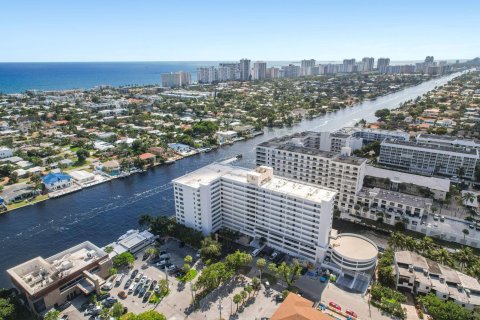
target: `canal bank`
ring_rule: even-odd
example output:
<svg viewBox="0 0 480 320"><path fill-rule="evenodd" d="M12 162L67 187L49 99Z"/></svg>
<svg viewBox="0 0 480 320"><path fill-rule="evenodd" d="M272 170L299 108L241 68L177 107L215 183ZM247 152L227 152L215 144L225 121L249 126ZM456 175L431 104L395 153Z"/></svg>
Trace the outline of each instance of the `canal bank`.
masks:
<svg viewBox="0 0 480 320"><path fill-rule="evenodd" d="M372 121L376 110L384 108L395 109L402 102L413 99L445 83L458 74L433 80L369 101L365 101L353 107L340 110L312 120L304 120L290 128L266 129L263 135L181 160L167 166L156 167L146 172L133 175L128 178L115 180L52 200L43 202L16 210L14 214L0 215L0 253L2 251L0 287L10 286L6 277L5 270L14 265L39 255L47 256L84 241L88 240L99 246L108 244L126 231L135 227L139 216L145 213L170 216L175 213L170 180L215 161L242 154L243 158L235 163L240 166L254 167L255 147L258 143L280 136L306 130L319 131L332 131L354 124L363 118L368 121Z"/></svg>

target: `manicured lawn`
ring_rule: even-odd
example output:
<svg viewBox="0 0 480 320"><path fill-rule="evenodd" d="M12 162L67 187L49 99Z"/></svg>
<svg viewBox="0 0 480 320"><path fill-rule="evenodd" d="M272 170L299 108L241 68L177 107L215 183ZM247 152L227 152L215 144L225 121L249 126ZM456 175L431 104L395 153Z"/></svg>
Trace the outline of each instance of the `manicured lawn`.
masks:
<svg viewBox="0 0 480 320"><path fill-rule="evenodd" d="M7 209L9 210L13 210L21 207L39 202L48 199L48 195L38 195L34 200L30 201L25 200L20 202L7 205Z"/></svg>
<svg viewBox="0 0 480 320"><path fill-rule="evenodd" d="M191 281L197 276L198 272L198 271L194 269L190 269L183 277L177 278L179 281L183 282L187 282Z"/></svg>

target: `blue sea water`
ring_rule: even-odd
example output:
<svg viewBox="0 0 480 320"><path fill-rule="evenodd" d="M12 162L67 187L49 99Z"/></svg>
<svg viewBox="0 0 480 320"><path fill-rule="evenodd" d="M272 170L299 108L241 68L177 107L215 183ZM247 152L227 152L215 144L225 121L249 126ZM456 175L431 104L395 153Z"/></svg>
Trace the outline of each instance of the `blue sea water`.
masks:
<svg viewBox="0 0 480 320"><path fill-rule="evenodd" d="M192 81L196 81L196 69L200 66L218 66L219 61L177 61L173 62L164 61L160 62L61 62L9 63L0 63L0 93L19 93L28 90L52 90L75 89L89 89L101 85L121 86L126 85L135 85L160 84L160 73L181 71L192 72ZM276 62L268 62L268 65L284 65L290 62L274 61Z"/></svg>
<svg viewBox="0 0 480 320"><path fill-rule="evenodd" d="M0 63L0 92L7 93L15 93L33 89L42 90L77 89L77 88L88 89L100 85L112 85L112 86L158 84L160 83L160 74L166 72L184 71L191 72L193 76L197 67L204 65L215 65L218 63L210 62L70 62L68 63Z"/></svg>

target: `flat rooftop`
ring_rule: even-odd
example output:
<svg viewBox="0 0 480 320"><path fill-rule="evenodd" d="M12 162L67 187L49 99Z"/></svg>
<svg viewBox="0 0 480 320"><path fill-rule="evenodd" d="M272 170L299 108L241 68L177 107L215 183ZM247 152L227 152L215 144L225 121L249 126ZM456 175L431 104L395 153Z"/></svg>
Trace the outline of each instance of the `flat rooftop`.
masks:
<svg viewBox="0 0 480 320"><path fill-rule="evenodd" d="M48 258L37 257L7 270L7 272L10 276L14 280L32 295L39 291L51 286L63 278L80 270L92 263L101 259L107 256L105 252L90 242L86 241L52 256Z"/></svg>
<svg viewBox="0 0 480 320"><path fill-rule="evenodd" d="M247 176L248 172L256 172L254 170L217 163L213 163L176 179L173 182L189 186L196 189L202 185L207 185L221 178L225 180L237 182L248 185ZM300 182L280 177L275 176L258 187L291 196L302 198L315 202L329 201L334 199L336 191L329 189Z"/></svg>
<svg viewBox="0 0 480 320"><path fill-rule="evenodd" d="M376 258L378 254L378 248L373 242L366 238L355 234L340 234L335 238L331 238L330 245L333 249L335 251L344 257L352 260L365 261L372 260Z"/></svg>
<svg viewBox="0 0 480 320"><path fill-rule="evenodd" d="M426 149L436 151L443 151L468 155L474 156L478 159L478 154L477 149L473 149L441 145L437 145L419 142L410 141L406 141L395 139L390 139L388 138L381 142L381 146L388 145L404 146L406 147L413 148L421 150L422 149Z"/></svg>
<svg viewBox="0 0 480 320"><path fill-rule="evenodd" d="M412 184L424 187L431 189L438 190L445 192L449 192L450 188L450 180L444 178L430 177L408 173L395 171L376 167L367 164L366 168L365 175L381 178L387 178L391 181L395 183L405 183Z"/></svg>
<svg viewBox="0 0 480 320"><path fill-rule="evenodd" d="M310 132L304 132L286 136L272 139L268 141L258 144L258 147L262 147L271 148L279 150L298 153L308 155L325 158L334 161L341 162L354 165L360 165L367 161L367 159L359 157L353 155L349 156L344 156L337 152L325 151L318 149L304 146L295 141L295 139L313 137L316 135L320 135L322 133Z"/></svg>
<svg viewBox="0 0 480 320"><path fill-rule="evenodd" d="M388 202L392 202L399 203L406 206L411 206L420 208L424 208L429 205L432 205L433 201L431 199L415 196L393 191L377 188L362 188L358 195L362 197L371 199L376 198L380 200L384 200Z"/></svg>

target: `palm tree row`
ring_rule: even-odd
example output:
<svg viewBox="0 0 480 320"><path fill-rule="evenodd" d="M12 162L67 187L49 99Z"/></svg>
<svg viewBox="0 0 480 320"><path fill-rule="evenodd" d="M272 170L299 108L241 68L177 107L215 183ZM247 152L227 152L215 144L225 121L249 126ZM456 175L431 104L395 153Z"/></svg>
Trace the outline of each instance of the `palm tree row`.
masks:
<svg viewBox="0 0 480 320"><path fill-rule="evenodd" d="M393 249L394 251L407 250L416 252L432 260L459 270L479 279L480 279L480 257L473 252L472 248L466 246L454 252L449 251L443 247L435 243L432 238L426 236L421 239L415 239L412 237L397 232L392 234L388 242L389 247Z"/></svg>

